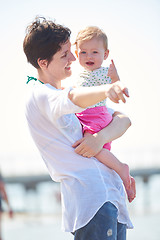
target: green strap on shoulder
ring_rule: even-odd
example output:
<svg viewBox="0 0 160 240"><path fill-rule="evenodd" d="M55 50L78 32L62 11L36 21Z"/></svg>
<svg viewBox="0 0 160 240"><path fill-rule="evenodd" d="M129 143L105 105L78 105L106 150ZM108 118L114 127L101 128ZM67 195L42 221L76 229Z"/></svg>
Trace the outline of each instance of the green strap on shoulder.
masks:
<svg viewBox="0 0 160 240"><path fill-rule="evenodd" d="M31 80L38 81L43 84L45 84L39 80L38 79L33 77L28 76L27 75L28 79L26 83L27 85Z"/></svg>

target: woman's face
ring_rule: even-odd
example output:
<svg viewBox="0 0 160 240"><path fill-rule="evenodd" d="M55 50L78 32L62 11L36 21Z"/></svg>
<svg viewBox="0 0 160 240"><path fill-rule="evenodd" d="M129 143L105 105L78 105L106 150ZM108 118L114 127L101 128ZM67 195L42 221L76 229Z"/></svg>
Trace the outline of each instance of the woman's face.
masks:
<svg viewBox="0 0 160 240"><path fill-rule="evenodd" d="M54 83L59 82L64 79L72 75L71 66L72 62L76 60L74 56L71 51L71 44L69 40L67 42L62 45L60 50L55 54L54 55L52 59L47 68L47 72L49 76L50 76Z"/></svg>

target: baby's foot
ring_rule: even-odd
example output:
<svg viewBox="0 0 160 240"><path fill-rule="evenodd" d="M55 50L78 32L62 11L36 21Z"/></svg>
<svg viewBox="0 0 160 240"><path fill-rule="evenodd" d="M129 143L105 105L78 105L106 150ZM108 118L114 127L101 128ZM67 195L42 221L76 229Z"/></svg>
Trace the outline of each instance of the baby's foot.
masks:
<svg viewBox="0 0 160 240"><path fill-rule="evenodd" d="M136 187L135 180L134 178L130 176L129 167L127 164L122 164L121 168L121 172L119 174L123 182L128 198L129 202L132 202L136 196Z"/></svg>
<svg viewBox="0 0 160 240"><path fill-rule="evenodd" d="M130 177L130 181L131 185L130 183L130 189L128 189L126 190L129 202L132 202L136 196L136 185L135 180L131 175Z"/></svg>

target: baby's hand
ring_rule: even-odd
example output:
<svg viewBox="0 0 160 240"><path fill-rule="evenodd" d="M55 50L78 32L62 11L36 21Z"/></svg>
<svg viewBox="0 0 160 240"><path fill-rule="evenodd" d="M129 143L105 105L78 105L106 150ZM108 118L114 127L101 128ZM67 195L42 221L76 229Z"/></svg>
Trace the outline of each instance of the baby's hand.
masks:
<svg viewBox="0 0 160 240"><path fill-rule="evenodd" d="M111 78L112 82L110 83L113 83L120 80L119 77L118 72L117 74L117 69L116 68L113 60L111 60L111 63L108 70L108 74L107 75Z"/></svg>

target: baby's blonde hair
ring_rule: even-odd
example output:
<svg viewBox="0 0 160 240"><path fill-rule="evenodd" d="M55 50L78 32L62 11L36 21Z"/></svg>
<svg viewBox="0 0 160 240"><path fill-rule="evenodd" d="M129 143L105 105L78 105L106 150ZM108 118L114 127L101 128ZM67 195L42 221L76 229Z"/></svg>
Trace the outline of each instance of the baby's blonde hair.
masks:
<svg viewBox="0 0 160 240"><path fill-rule="evenodd" d="M108 39L106 34L99 28L95 26L89 26L79 32L76 38L75 44L76 46L76 48L78 48L78 44L81 42L87 41L92 39L95 38L102 39L104 46L105 50L109 49L108 48Z"/></svg>

